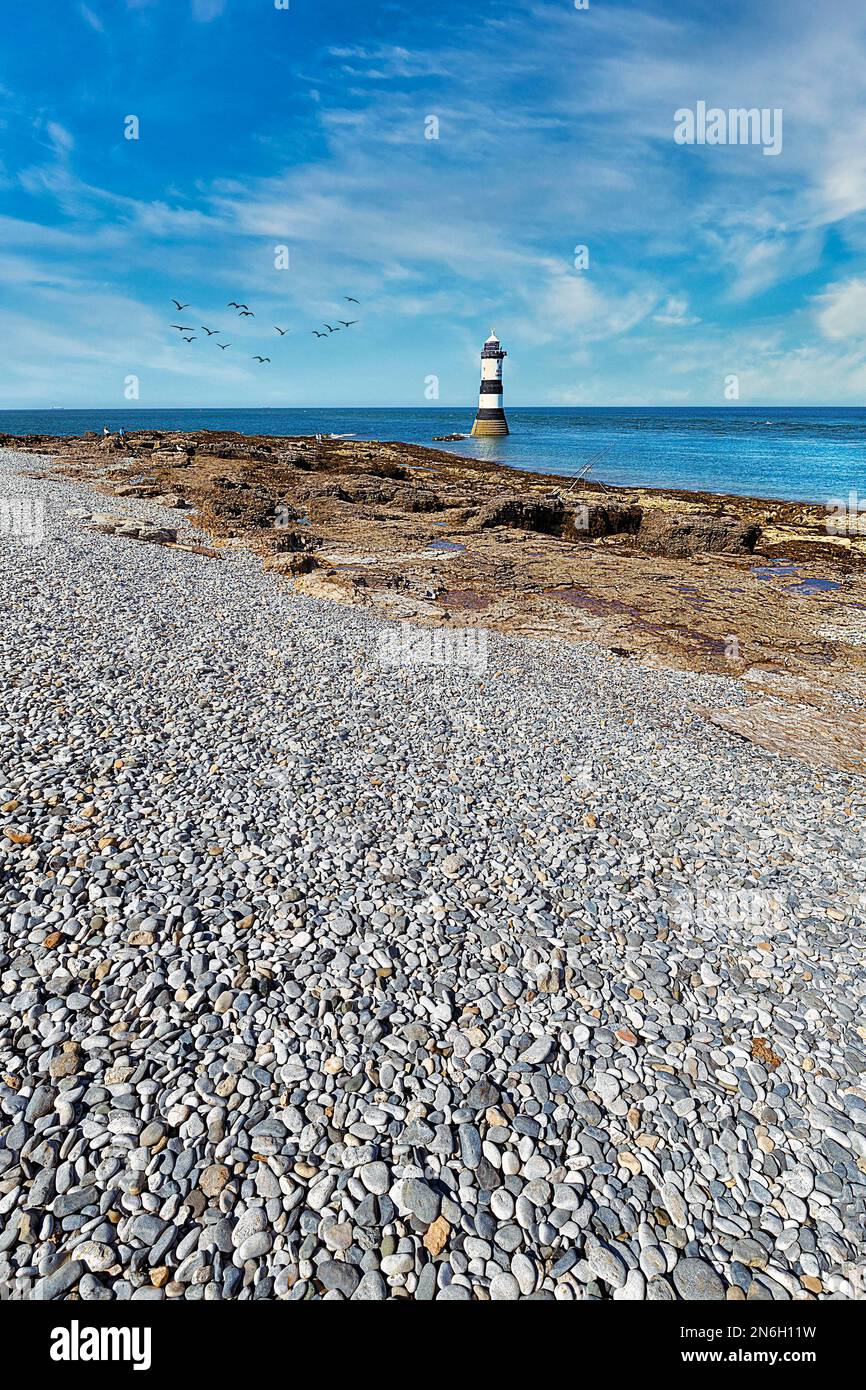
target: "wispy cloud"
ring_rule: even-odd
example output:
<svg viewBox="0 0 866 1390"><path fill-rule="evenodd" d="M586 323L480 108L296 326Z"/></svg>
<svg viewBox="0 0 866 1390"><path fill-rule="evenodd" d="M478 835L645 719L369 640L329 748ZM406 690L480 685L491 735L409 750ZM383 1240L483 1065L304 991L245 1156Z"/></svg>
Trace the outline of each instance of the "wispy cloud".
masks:
<svg viewBox="0 0 866 1390"><path fill-rule="evenodd" d="M653 315L653 322L670 327L690 327L700 322L700 318L688 313L688 298L679 296L669 296L660 308L658 312Z"/></svg>
<svg viewBox="0 0 866 1390"><path fill-rule="evenodd" d="M98 33L103 33L105 27L102 21L96 13L88 6L82 3L78 7L79 13L84 21L94 30Z"/></svg>
<svg viewBox="0 0 866 1390"><path fill-rule="evenodd" d="M48 121L46 128L47 132L54 148L58 153L65 154L71 151L74 147L74 139L70 132L57 121Z"/></svg>
<svg viewBox="0 0 866 1390"><path fill-rule="evenodd" d="M192 11L194 19L201 23L208 23L221 16L225 12L227 0L192 0Z"/></svg>
<svg viewBox="0 0 866 1390"><path fill-rule="evenodd" d="M862 341L866 336L866 279L854 278L842 283L830 285L818 299L819 309L817 319L820 330L826 338L835 341L856 339Z"/></svg>

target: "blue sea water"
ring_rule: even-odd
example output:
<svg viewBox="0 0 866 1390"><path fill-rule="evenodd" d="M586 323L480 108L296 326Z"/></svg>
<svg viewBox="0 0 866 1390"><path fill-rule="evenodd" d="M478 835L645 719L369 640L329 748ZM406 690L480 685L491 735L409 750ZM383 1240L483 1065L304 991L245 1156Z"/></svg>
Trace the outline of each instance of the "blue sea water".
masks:
<svg viewBox="0 0 866 1390"><path fill-rule="evenodd" d="M435 446L457 454L492 460L517 468L572 477L590 463L589 478L620 485L685 489L824 503L856 492L866 496L866 408L828 408L732 407L724 408L506 408L511 434L504 438L464 440ZM471 430L473 408L363 409L226 409L151 410L137 407L123 410L0 411L0 433L76 434L104 427L183 429L231 429L247 434L349 434L360 439L403 441L430 446L434 436Z"/></svg>

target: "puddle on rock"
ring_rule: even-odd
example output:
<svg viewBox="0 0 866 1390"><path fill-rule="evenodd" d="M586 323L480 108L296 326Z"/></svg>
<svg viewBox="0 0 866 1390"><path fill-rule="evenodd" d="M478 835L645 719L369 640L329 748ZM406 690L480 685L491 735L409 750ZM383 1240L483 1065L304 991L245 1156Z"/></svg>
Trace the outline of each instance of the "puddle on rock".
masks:
<svg viewBox="0 0 866 1390"><path fill-rule="evenodd" d="M771 566L753 568L751 572L758 580L770 580L797 574L799 571L799 567L793 564L787 562Z"/></svg>
<svg viewBox="0 0 866 1390"><path fill-rule="evenodd" d="M802 566L786 560L780 560L768 566L753 568L751 572L759 581L782 579L796 577L798 582L784 585L784 592L806 596L824 592L837 591L841 586L839 582L810 576L802 577Z"/></svg>
<svg viewBox="0 0 866 1390"><path fill-rule="evenodd" d="M444 539L441 540L437 539L430 542L427 548L434 551L449 553L463 553L467 547L463 544Z"/></svg>
<svg viewBox="0 0 866 1390"><path fill-rule="evenodd" d="M809 577L794 585L786 586L786 592L806 595L839 590L841 586L839 582L813 577Z"/></svg>

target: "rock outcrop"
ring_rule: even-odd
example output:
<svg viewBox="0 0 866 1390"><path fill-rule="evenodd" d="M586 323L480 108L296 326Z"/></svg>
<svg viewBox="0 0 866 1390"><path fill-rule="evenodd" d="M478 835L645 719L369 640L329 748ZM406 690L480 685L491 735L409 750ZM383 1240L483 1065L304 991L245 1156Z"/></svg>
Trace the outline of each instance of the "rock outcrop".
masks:
<svg viewBox="0 0 866 1390"><path fill-rule="evenodd" d="M696 707L696 712L712 724L781 756L798 758L811 765L829 767L866 776L866 739L861 715L838 708L821 708L811 704L795 704L782 699L769 698L750 702L744 706L734 705L721 708Z"/></svg>
<svg viewBox="0 0 866 1390"><path fill-rule="evenodd" d="M566 511L562 522L561 531L562 538L568 540L594 540L617 534L637 534L642 524L644 514L640 506L632 504L608 503L589 503Z"/></svg>
<svg viewBox="0 0 866 1390"><path fill-rule="evenodd" d="M644 516L636 538L636 546L645 553L676 558L688 558L697 554L714 553L751 554L761 534L761 526L726 513L689 514L650 512Z"/></svg>
<svg viewBox="0 0 866 1390"><path fill-rule="evenodd" d="M315 556L309 553L287 552L281 552L263 561L263 569L289 576L308 574L319 567L319 562Z"/></svg>
<svg viewBox="0 0 866 1390"><path fill-rule="evenodd" d="M558 496L512 493L504 493L490 500L479 512L477 517L478 525L483 529L502 526L555 535L560 533L565 513L564 502Z"/></svg>

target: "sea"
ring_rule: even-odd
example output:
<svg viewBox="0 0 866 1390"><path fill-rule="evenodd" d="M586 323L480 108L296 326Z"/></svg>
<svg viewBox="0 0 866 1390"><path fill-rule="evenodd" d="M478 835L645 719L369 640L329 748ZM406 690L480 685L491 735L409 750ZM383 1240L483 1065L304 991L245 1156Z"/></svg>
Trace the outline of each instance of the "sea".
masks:
<svg viewBox="0 0 866 1390"><path fill-rule="evenodd" d="M434 445L457 455L494 461L520 469L628 486L682 489L828 504L856 493L866 497L866 407L731 407L720 408L506 408L511 435L503 438L468 438ZM434 436L470 432L474 414L473 408L431 406L422 408L163 409L83 410L0 411L0 433L67 435L108 428L181 430L220 429L251 435L341 435L356 439L433 445Z"/></svg>

